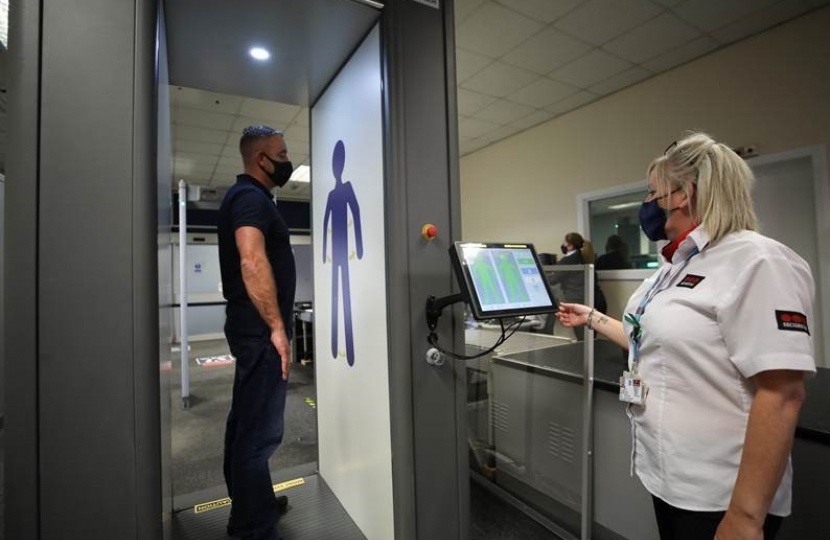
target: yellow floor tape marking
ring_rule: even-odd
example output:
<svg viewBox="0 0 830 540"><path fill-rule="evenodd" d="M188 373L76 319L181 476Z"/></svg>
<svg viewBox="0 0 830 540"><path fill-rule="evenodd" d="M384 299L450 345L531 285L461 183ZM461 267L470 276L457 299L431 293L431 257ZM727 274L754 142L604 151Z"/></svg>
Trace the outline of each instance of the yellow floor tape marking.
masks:
<svg viewBox="0 0 830 540"><path fill-rule="evenodd" d="M194 506L194 513L198 514L226 506L230 506L231 499L226 497L226 498L216 500L204 503L198 504ZM273 485L273 491L276 493L290 488L299 486L304 484L305 480L301 477L296 479L287 481Z"/></svg>
<svg viewBox="0 0 830 540"><path fill-rule="evenodd" d="M315 401L311 398L307 398L309 397L305 398L305 403L311 407L315 409L316 409L316 405Z"/></svg>

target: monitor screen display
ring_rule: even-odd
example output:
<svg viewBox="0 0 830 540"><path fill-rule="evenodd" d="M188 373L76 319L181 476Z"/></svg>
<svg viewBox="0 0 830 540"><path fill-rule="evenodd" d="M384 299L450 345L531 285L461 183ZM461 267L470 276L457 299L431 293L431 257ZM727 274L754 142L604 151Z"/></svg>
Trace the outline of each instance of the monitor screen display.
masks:
<svg viewBox="0 0 830 540"><path fill-rule="evenodd" d="M456 242L451 250L452 258L463 294L472 308L474 317L480 319L547 313L556 311L554 301L534 248L531 244L512 244L490 243Z"/></svg>

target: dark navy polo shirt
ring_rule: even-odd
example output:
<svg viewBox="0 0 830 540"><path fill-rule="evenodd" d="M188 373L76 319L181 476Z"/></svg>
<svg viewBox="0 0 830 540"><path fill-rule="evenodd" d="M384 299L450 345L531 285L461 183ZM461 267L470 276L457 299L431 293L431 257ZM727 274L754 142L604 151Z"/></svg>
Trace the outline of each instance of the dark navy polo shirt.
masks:
<svg viewBox="0 0 830 540"><path fill-rule="evenodd" d="M267 188L248 174L238 175L236 184L226 193L219 211L218 232L220 266L224 296L228 302L226 310L228 329L235 332L260 333L268 330L267 324L261 317L249 297L242 278L240 257L235 238L235 230L243 226L254 226L264 234L266 254L271 265L277 289L278 304L289 340L293 333L293 312L296 282L296 272L294 256L290 243L289 229L278 211L276 204Z"/></svg>

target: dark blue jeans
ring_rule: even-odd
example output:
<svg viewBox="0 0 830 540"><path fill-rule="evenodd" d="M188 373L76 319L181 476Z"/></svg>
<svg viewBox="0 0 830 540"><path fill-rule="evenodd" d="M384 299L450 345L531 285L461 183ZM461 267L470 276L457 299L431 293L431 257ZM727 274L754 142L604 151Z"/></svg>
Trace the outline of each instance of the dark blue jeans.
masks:
<svg viewBox="0 0 830 540"><path fill-rule="evenodd" d="M232 353L236 359L231 409L227 418L224 457L224 473L229 496L232 500L231 523L239 536L261 540L274 540L278 538L274 525L278 517L268 462L270 457L282 441L287 382L282 380L280 357L270 340L270 335L267 331L260 334L236 332L226 324L225 332Z"/></svg>

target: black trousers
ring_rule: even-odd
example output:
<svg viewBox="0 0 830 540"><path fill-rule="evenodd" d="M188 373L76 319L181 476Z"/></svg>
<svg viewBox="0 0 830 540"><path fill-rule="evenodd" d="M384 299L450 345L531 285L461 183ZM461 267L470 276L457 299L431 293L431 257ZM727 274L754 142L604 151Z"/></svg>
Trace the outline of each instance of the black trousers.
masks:
<svg viewBox="0 0 830 540"><path fill-rule="evenodd" d="M284 415L287 387L287 381L282 380L281 359L270 340L270 332L264 331L254 336L235 332L226 324L225 331L231 352L236 358L232 402L226 425L224 463L224 473L229 496L232 500L229 523L245 540L276 540L280 537L274 527L278 514L268 463L269 458L281 443L284 429Z"/></svg>
<svg viewBox="0 0 830 540"><path fill-rule="evenodd" d="M680 509L670 505L657 497L653 497L653 501L657 523L661 540L713 540L717 529L726 512L699 512ZM784 518L778 516L768 515L764 525L764 540L774 540Z"/></svg>

